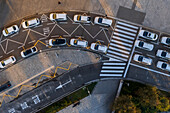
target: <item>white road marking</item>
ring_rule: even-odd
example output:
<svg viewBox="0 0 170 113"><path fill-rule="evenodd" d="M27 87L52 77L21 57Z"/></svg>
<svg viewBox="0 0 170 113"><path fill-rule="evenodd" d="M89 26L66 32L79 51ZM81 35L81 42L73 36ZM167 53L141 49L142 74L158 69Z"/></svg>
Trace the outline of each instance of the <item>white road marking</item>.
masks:
<svg viewBox="0 0 170 113"><path fill-rule="evenodd" d="M128 39L134 40L134 37L128 36L120 33L114 32L114 35L120 36Z"/></svg>
<svg viewBox="0 0 170 113"><path fill-rule="evenodd" d="M8 39L9 41L17 43L22 45L24 43L19 42L14 40Z"/></svg>
<svg viewBox="0 0 170 113"><path fill-rule="evenodd" d="M115 36L113 36L113 39L116 39L126 42L133 44L133 41L132 41L122 38Z"/></svg>
<svg viewBox="0 0 170 113"><path fill-rule="evenodd" d="M103 65L126 65L126 63L103 63Z"/></svg>
<svg viewBox="0 0 170 113"><path fill-rule="evenodd" d="M125 61L127 61L127 59L120 57L116 56L112 54L107 53L108 56L119 59Z"/></svg>
<svg viewBox="0 0 170 113"><path fill-rule="evenodd" d="M128 35L135 36L136 36L136 34L129 32L119 29L116 28L115 31L123 33Z"/></svg>
<svg viewBox="0 0 170 113"><path fill-rule="evenodd" d="M28 43L28 44L33 43L37 40L33 40L29 42Z"/></svg>
<svg viewBox="0 0 170 113"><path fill-rule="evenodd" d="M134 29L138 29L138 27L133 25L122 22L118 21L117 24L126 26Z"/></svg>
<svg viewBox="0 0 170 113"><path fill-rule="evenodd" d="M110 43L111 46L109 46L110 49L111 47L112 46L126 50L131 51L131 48L130 48L116 44Z"/></svg>
<svg viewBox="0 0 170 113"><path fill-rule="evenodd" d="M116 28L120 28L131 32L137 33L137 30L131 29L123 26L117 25L116 24Z"/></svg>
<svg viewBox="0 0 170 113"><path fill-rule="evenodd" d="M115 40L111 40L111 42L120 44L125 46L132 47L132 46L133 45L129 44L119 41Z"/></svg>
<svg viewBox="0 0 170 113"><path fill-rule="evenodd" d="M101 70L102 74L103 72L106 73L123 73L123 70Z"/></svg>
<svg viewBox="0 0 170 113"><path fill-rule="evenodd" d="M112 67L106 66L102 66L102 69L124 69L126 67Z"/></svg>
<svg viewBox="0 0 170 113"><path fill-rule="evenodd" d="M127 58L130 56L126 55L125 55L121 53L112 51L110 50L108 50L108 52L113 54Z"/></svg>
<svg viewBox="0 0 170 113"><path fill-rule="evenodd" d="M9 54L13 52L15 50L12 50L7 53L5 54Z"/></svg>
<svg viewBox="0 0 170 113"><path fill-rule="evenodd" d="M167 76L170 76L170 74L168 74L161 72L148 68L141 66L131 63L130 64L130 65L144 69L150 71L160 74Z"/></svg>
<svg viewBox="0 0 170 113"><path fill-rule="evenodd" d="M122 74L100 74L100 76L122 76Z"/></svg>
<svg viewBox="0 0 170 113"><path fill-rule="evenodd" d="M119 49L112 47L109 48L112 50L113 50L127 54L130 54L130 52Z"/></svg>

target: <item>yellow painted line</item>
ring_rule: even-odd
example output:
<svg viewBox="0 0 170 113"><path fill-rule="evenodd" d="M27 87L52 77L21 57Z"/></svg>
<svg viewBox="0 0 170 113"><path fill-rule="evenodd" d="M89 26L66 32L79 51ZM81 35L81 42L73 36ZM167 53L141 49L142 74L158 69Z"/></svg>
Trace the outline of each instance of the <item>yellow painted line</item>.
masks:
<svg viewBox="0 0 170 113"><path fill-rule="evenodd" d="M70 45L67 43L66 43L68 47L72 46Z"/></svg>
<svg viewBox="0 0 170 113"><path fill-rule="evenodd" d="M99 41L95 42L98 43L101 45L101 42Z"/></svg>
<svg viewBox="0 0 170 113"><path fill-rule="evenodd" d="M31 87L36 88L38 85L40 81L43 76L50 78L52 78L56 77L57 69L69 70L71 66L72 63L71 62L68 68L65 68L57 66L55 70L55 72L53 76L45 75L41 75L36 85L37 86L23 85L22 84L23 84L38 76L48 70L52 68L54 68L54 66L51 67L45 70L40 73L37 74L29 79L28 79L25 81L19 84L8 90L3 93L4 94L2 100L1 105L0 103L0 107L1 107L5 97L8 96L6 97L10 97L17 98L22 90L23 87ZM20 86L21 85L21 86L19 90L17 95L15 96L10 95L6 95L5 92L9 91L15 88Z"/></svg>
<svg viewBox="0 0 170 113"><path fill-rule="evenodd" d="M80 37L77 39L82 40L82 38Z"/></svg>
<svg viewBox="0 0 170 113"><path fill-rule="evenodd" d="M86 47L86 49L90 49L90 47Z"/></svg>
<svg viewBox="0 0 170 113"><path fill-rule="evenodd" d="M24 46L22 46L23 50L25 50Z"/></svg>

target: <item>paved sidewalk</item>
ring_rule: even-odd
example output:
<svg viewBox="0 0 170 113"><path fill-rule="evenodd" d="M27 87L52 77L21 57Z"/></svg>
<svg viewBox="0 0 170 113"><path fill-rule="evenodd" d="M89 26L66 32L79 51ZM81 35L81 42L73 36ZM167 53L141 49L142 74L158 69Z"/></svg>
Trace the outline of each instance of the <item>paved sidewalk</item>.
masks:
<svg viewBox="0 0 170 113"><path fill-rule="evenodd" d="M64 109L58 112L59 113L109 113L113 112L111 110L114 98L115 98L117 91L118 86L119 84L119 80L104 80L106 81L102 81L98 82L98 83L92 93L93 94L81 100L80 101L80 105L77 106L73 108L72 106L74 105L71 105Z"/></svg>

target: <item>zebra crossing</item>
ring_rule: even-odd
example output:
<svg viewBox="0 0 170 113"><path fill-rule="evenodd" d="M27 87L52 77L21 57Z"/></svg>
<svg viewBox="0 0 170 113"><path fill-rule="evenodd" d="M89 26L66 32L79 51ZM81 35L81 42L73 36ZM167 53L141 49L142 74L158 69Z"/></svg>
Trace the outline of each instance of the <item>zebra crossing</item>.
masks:
<svg viewBox="0 0 170 113"><path fill-rule="evenodd" d="M117 22L114 29L112 38L111 38L109 47L106 55L110 57L109 60L104 62L101 71L100 76L107 76L122 77L126 69L126 68L130 55L131 54L135 39L136 39L137 33L139 29L139 27L135 25L130 24L125 22L119 21L117 21Z"/></svg>

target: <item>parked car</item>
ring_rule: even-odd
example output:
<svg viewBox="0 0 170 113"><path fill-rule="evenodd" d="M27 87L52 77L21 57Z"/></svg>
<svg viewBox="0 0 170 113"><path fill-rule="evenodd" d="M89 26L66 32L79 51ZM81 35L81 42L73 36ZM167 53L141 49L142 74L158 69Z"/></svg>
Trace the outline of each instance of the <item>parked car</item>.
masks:
<svg viewBox="0 0 170 113"><path fill-rule="evenodd" d="M154 47L154 45L152 44L150 44L140 40L136 40L135 42L135 46L139 48L144 49L150 51L152 51Z"/></svg>
<svg viewBox="0 0 170 113"><path fill-rule="evenodd" d="M88 42L86 40L72 39L71 38L70 43L72 46L86 47L88 46Z"/></svg>
<svg viewBox="0 0 170 113"><path fill-rule="evenodd" d="M41 23L40 22L39 18L32 18L34 19L24 20L22 23L22 27L25 28L29 28L37 26Z"/></svg>
<svg viewBox="0 0 170 113"><path fill-rule="evenodd" d="M57 38L55 39L50 39L49 41L49 45L52 46L59 46L66 45L66 39L64 38Z"/></svg>
<svg viewBox="0 0 170 113"><path fill-rule="evenodd" d="M32 46L31 48L26 49L22 51L21 52L21 56L24 58L32 55L38 52L38 48L37 50L36 46Z"/></svg>
<svg viewBox="0 0 170 113"><path fill-rule="evenodd" d="M162 37L161 42L162 43L169 46L170 44L170 37Z"/></svg>
<svg viewBox="0 0 170 113"><path fill-rule="evenodd" d="M11 56L1 61L0 62L0 68L4 68L10 65L15 63L16 62L16 58L13 56Z"/></svg>
<svg viewBox="0 0 170 113"><path fill-rule="evenodd" d="M4 36L8 36L18 32L19 30L18 26L16 25L12 25L12 26L5 28L4 29L2 32Z"/></svg>
<svg viewBox="0 0 170 113"><path fill-rule="evenodd" d="M162 50L158 49L156 55L156 56L168 59L170 59L170 53L164 50Z"/></svg>
<svg viewBox="0 0 170 113"><path fill-rule="evenodd" d="M158 61L157 64L157 68L159 68L163 70L170 71L170 64L166 63L167 62Z"/></svg>
<svg viewBox="0 0 170 113"><path fill-rule="evenodd" d="M112 19L108 19L100 17L95 17L94 22L96 24L108 26L111 26L112 24Z"/></svg>
<svg viewBox="0 0 170 113"><path fill-rule="evenodd" d="M146 38L150 40L157 40L158 36L156 33L153 33L146 30L140 30L139 32L139 36L144 37L142 38Z"/></svg>
<svg viewBox="0 0 170 113"><path fill-rule="evenodd" d="M92 43L91 45L91 49L97 51L105 53L107 52L107 46L98 44L99 43Z"/></svg>
<svg viewBox="0 0 170 113"><path fill-rule="evenodd" d="M3 83L0 85L0 92L10 87L11 87L11 85L10 81L7 81Z"/></svg>
<svg viewBox="0 0 170 113"><path fill-rule="evenodd" d="M78 15L74 15L74 21L76 22L89 23L91 22L91 17L90 16Z"/></svg>
<svg viewBox="0 0 170 113"><path fill-rule="evenodd" d="M66 21L67 19L67 14L65 13L51 13L50 16L50 20L55 21L53 20L58 21Z"/></svg>
<svg viewBox="0 0 170 113"><path fill-rule="evenodd" d="M151 65L152 63L152 59L148 57L142 56L144 55L135 54L133 58L134 61L145 64L146 65Z"/></svg>

